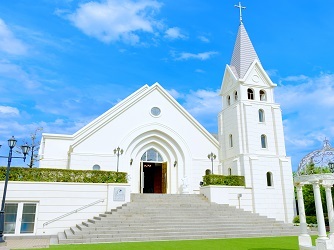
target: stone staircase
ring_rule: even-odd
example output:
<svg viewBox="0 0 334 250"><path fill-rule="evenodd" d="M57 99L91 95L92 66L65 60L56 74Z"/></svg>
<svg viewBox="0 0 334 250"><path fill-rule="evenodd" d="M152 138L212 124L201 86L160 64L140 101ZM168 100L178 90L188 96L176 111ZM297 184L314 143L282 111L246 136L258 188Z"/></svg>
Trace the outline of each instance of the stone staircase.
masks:
<svg viewBox="0 0 334 250"><path fill-rule="evenodd" d="M171 240L198 239L231 238L276 236L289 235L298 235L298 229L291 224L287 224L262 216L226 205L220 205L210 202L202 195L136 194L132 194L130 202L110 212L107 212L71 228L58 235L59 240L59 244L88 243L113 242L148 241Z"/></svg>

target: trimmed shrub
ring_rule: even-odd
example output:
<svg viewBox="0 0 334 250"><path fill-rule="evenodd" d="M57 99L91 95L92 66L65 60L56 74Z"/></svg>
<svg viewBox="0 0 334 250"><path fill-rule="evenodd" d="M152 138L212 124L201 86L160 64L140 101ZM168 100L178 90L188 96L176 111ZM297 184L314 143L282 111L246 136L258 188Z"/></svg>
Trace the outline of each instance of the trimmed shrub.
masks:
<svg viewBox="0 0 334 250"><path fill-rule="evenodd" d="M317 224L317 217L315 216L306 216L306 223L309 224ZM299 218L299 216L295 216L297 217L294 217L293 222L294 223L300 223Z"/></svg>
<svg viewBox="0 0 334 250"><path fill-rule="evenodd" d="M92 170L77 170L59 169L31 168L13 167L10 169L9 180L12 181L21 181L44 182L69 182L92 183L127 183L127 174L123 172L104 171ZM0 181L5 179L6 171L6 167L0 167Z"/></svg>
<svg viewBox="0 0 334 250"><path fill-rule="evenodd" d="M211 170L210 169L206 169L205 171L205 175L210 175L211 174Z"/></svg>
<svg viewBox="0 0 334 250"><path fill-rule="evenodd" d="M203 176L203 186L214 185L237 186L245 186L245 181L244 176L230 176L218 175L210 174L212 175L207 175Z"/></svg>

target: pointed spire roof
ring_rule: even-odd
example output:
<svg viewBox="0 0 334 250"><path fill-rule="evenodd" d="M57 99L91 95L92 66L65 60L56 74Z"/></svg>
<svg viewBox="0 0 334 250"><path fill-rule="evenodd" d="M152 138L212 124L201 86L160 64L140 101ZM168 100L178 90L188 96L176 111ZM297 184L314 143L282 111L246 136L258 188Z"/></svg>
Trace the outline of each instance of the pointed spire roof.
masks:
<svg viewBox="0 0 334 250"><path fill-rule="evenodd" d="M242 22L240 22L239 28L237 36L231 61L230 66L233 72L236 76L236 77L240 79L244 77L247 71L250 66L254 61L256 58L260 63L260 61L250 39L244 26Z"/></svg>

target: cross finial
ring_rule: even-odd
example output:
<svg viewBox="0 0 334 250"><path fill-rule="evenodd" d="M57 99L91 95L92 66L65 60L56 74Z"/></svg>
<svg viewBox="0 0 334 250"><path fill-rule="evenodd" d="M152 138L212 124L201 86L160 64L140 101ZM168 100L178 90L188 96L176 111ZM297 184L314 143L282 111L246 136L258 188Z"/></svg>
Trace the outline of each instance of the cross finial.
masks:
<svg viewBox="0 0 334 250"><path fill-rule="evenodd" d="M240 14L240 25L242 22L242 10L247 8L243 6L242 6L240 1L238 5L234 5L234 7L239 8Z"/></svg>

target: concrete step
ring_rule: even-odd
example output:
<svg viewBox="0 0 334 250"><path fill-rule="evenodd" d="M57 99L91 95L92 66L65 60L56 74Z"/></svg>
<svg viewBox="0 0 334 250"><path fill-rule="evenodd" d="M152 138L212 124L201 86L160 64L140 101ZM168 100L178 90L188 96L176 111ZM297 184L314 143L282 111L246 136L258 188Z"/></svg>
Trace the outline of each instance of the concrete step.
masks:
<svg viewBox="0 0 334 250"><path fill-rule="evenodd" d="M281 222L227 205L219 205L208 202L204 196L198 195L192 195L132 194L131 197L132 202L126 204L118 208L95 217L81 224L64 231L64 233L59 235L58 240L60 244L85 243L110 242L135 241L169 240L188 239L198 239L248 237L255 237L289 235L298 235L299 231L290 224L285 224Z"/></svg>
<svg viewBox="0 0 334 250"><path fill-rule="evenodd" d="M95 238L104 237L118 237L122 236L122 237L130 235L132 236L136 236L140 235L142 237L154 236L167 235L180 235L184 234L201 235L224 234L235 234L237 233L241 235L246 234L250 232L254 233L261 233L265 232L270 234L279 232L284 228L266 227L261 227L253 229L250 231L249 228L243 227L245 228L233 228L235 229L227 228L214 228L206 229L198 228L188 229L190 228L184 229L180 228L180 229L175 228L174 230L162 229L164 228L150 230L146 229L140 231L132 229L128 230L112 230L102 231L82 232L78 232L77 229L71 230L65 230L65 234L66 238L84 238L91 237ZM286 231L294 231L291 227L291 230Z"/></svg>
<svg viewBox="0 0 334 250"><path fill-rule="evenodd" d="M130 242L141 241L139 242L148 241L172 240L179 240L202 239L209 239L232 238L238 238L259 237L278 236L282 236L291 235L289 232L288 234L282 233L278 233L276 232L271 234L269 233L250 232L246 234L234 233L218 234L202 235L194 234L178 235L167 235L148 237L139 236L111 237L90 238L76 239L72 239L60 240L60 244L88 243L94 243L117 242Z"/></svg>

